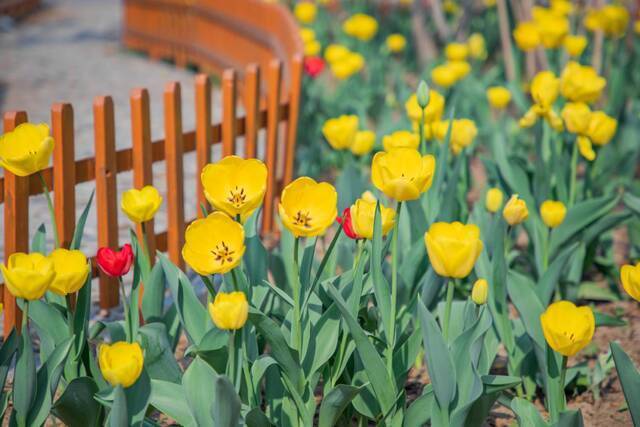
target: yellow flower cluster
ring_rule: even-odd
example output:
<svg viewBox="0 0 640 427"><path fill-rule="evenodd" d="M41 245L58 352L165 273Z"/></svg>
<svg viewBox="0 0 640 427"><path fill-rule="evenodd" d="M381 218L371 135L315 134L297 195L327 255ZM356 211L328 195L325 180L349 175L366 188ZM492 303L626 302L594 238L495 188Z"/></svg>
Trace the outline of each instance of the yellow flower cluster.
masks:
<svg viewBox="0 0 640 427"><path fill-rule="evenodd" d="M347 79L362 70L365 64L364 58L361 54L349 50L346 46L337 44L330 44L325 50L324 56L329 65L332 72L335 77L341 80Z"/></svg>
<svg viewBox="0 0 640 427"><path fill-rule="evenodd" d="M374 37L378 30L378 23L376 19L369 15L361 13L356 13L344 21L342 27L344 32L348 35L363 41L368 41Z"/></svg>
<svg viewBox="0 0 640 427"><path fill-rule="evenodd" d="M600 8L589 10L585 16L584 20L584 24L587 29L591 31L602 31L607 37L616 38L622 37L626 32L630 19L630 15L627 9L623 5L607 4Z"/></svg>
<svg viewBox="0 0 640 427"><path fill-rule="evenodd" d="M596 154L591 144L601 146L608 144L616 133L617 127L617 120L609 116L604 111L592 111L586 103L582 102L568 102L564 107L561 114L564 121L569 132L576 134L579 151L584 158L590 161L595 160Z"/></svg>
<svg viewBox="0 0 640 427"><path fill-rule="evenodd" d="M538 118L544 118L554 130L561 131L563 128L562 118L552 109L553 104L559 96L560 88L560 81L552 71L542 71L535 76L531 83L530 93L533 100L534 104L519 121L520 126L526 128L533 126L536 122Z"/></svg>
<svg viewBox="0 0 640 427"><path fill-rule="evenodd" d="M334 149L339 150L349 149L355 155L361 156L369 153L375 144L376 137L374 132L367 130L358 130L359 120L357 116L353 115L343 115L338 117L327 120L323 125L322 132L328 142Z"/></svg>
<svg viewBox="0 0 640 427"><path fill-rule="evenodd" d="M314 56L318 55L321 49L321 43L316 39L315 30L308 28L301 28L300 33L304 46L304 56Z"/></svg>
<svg viewBox="0 0 640 427"><path fill-rule="evenodd" d="M444 141L448 132L451 125L450 145L452 152L457 155L465 148L471 145L478 132L475 122L469 119L455 119L452 121L446 120L434 124L433 129L433 136L440 141Z"/></svg>
<svg viewBox="0 0 640 427"><path fill-rule="evenodd" d="M519 23L513 31L513 37L518 48L524 51L530 51L539 47L543 47L549 49L564 47L568 54L574 57L580 56L584 50L587 44L587 40L584 36L570 35L570 23L567 15L573 14L573 6L570 2L563 0L558 0L551 2L550 8L546 8L537 6L532 8L532 20Z"/></svg>

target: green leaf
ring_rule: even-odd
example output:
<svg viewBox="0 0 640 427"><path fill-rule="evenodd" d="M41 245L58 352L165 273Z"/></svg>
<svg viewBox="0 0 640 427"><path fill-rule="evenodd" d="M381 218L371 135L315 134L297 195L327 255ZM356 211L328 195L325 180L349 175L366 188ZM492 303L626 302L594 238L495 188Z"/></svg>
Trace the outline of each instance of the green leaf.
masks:
<svg viewBox="0 0 640 427"><path fill-rule="evenodd" d="M544 349L546 345L540 321L540 315L544 312L544 308L533 288L529 286L526 276L524 276L514 271L510 271L508 277L507 285L509 294L519 313L526 330L540 349Z"/></svg>
<svg viewBox="0 0 640 427"><path fill-rule="evenodd" d="M93 395L98 391L98 387L93 379L89 377L79 377L74 379L69 383L60 397L53 406L52 413L69 427L91 427L98 426L102 409L97 401L93 399Z"/></svg>
<svg viewBox="0 0 640 427"><path fill-rule="evenodd" d="M403 427L421 427L427 424L431 417L431 411L432 407L435 402L435 397L430 383L423 389L423 394L419 397L410 405L405 414Z"/></svg>
<svg viewBox="0 0 640 427"><path fill-rule="evenodd" d="M341 313L356 344L356 348L359 356L362 361L369 380L378 400L383 413L387 412L395 405L396 387L395 383L389 376L384 363L377 351L360 326L350 313L344 301L337 291L333 286L329 286L328 291Z"/></svg>
<svg viewBox="0 0 640 427"><path fill-rule="evenodd" d="M195 427L197 424L192 414L187 401L184 390L182 385L162 380L151 379L151 389L150 404L174 420L179 424L188 427Z"/></svg>
<svg viewBox="0 0 640 427"><path fill-rule="evenodd" d="M144 366L151 378L164 380L173 382L177 384L180 383L182 374L168 339L165 325L159 322L147 323L139 329L139 339L144 351Z"/></svg>
<svg viewBox="0 0 640 427"><path fill-rule="evenodd" d="M307 373L307 378L309 378L317 372L333 355L337 346L340 332L340 314L338 308L334 304L322 314L320 318L312 328L312 333L309 341L305 359L303 363Z"/></svg>
<svg viewBox="0 0 640 427"><path fill-rule="evenodd" d="M136 382L130 387L124 390L127 402L127 408L129 420L129 425L139 425L143 422L149 403L151 392L150 378L145 368Z"/></svg>
<svg viewBox="0 0 640 427"><path fill-rule="evenodd" d="M376 300L376 304L382 320L382 325L386 336L390 337L390 331L387 330L390 324L390 315L391 311L390 304L391 297L390 292L390 286L384 275L382 270L383 262L383 256L382 233L380 206L379 201L376 206L374 221L374 232L372 242L372 247L371 262L370 266L371 270L373 287ZM389 239L393 238L390 235Z"/></svg>
<svg viewBox="0 0 640 427"><path fill-rule="evenodd" d="M34 234L31 245L31 252L37 252L45 255L47 254L46 241L46 227L43 222L38 228Z"/></svg>
<svg viewBox="0 0 640 427"><path fill-rule="evenodd" d="M567 247L555 257L540 279L537 285L536 291L541 302L546 305L550 302L554 292L558 289L558 283L561 275L567 264L570 257L576 250L579 244L577 243Z"/></svg>
<svg viewBox="0 0 640 427"><path fill-rule="evenodd" d="M240 419L240 409L241 403L232 383L226 376L220 375L215 379L215 393L213 397L212 418L215 426L226 427L237 427Z"/></svg>
<svg viewBox="0 0 640 427"><path fill-rule="evenodd" d="M633 425L640 425L640 373L636 368L633 362L618 343L612 342L610 345L619 380L621 384L627 405L633 421Z"/></svg>
<svg viewBox="0 0 640 427"><path fill-rule="evenodd" d="M244 421L247 427L271 427L272 425L266 415L258 408L252 408L245 416Z"/></svg>
<svg viewBox="0 0 640 427"><path fill-rule="evenodd" d="M161 263L157 263L153 266L144 286L144 292L142 300L142 313L146 322L151 322L159 320L162 316L164 308L165 288L165 280L164 271Z"/></svg>
<svg viewBox="0 0 640 427"><path fill-rule="evenodd" d="M441 410L448 410L450 403L454 400L456 393L456 372L450 352L447 345L434 317L420 300L418 303L418 312L423 338L427 368L433 387L435 398Z"/></svg>
<svg viewBox="0 0 640 427"><path fill-rule="evenodd" d="M117 386L114 390L114 397L113 402L109 416L109 427L124 427L129 425L129 419L127 407L127 401L124 390L121 386Z"/></svg>
<svg viewBox="0 0 640 427"><path fill-rule="evenodd" d="M23 325L18 351L13 388L13 404L19 424L21 419L23 424L25 424L36 395L36 374L35 359L30 334L27 328Z"/></svg>
<svg viewBox="0 0 640 427"><path fill-rule="evenodd" d="M535 427L547 427L547 424L542 417L535 406L530 402L522 398L514 398L511 402L511 408L516 415L520 426Z"/></svg>
<svg viewBox="0 0 640 427"><path fill-rule="evenodd" d="M484 375L481 377L484 385L484 393L487 394L499 392L516 386L522 382L522 379L519 377L499 375Z"/></svg>
<svg viewBox="0 0 640 427"><path fill-rule="evenodd" d="M583 427L584 425L583 419L580 410L568 410L560 413L559 418L557 422L552 425L555 427Z"/></svg>
<svg viewBox="0 0 640 427"><path fill-rule="evenodd" d="M599 311L593 310L593 315L594 313L596 327L604 326L611 327L616 327L628 325L626 321L620 317L616 316L612 316L605 313Z"/></svg>
<svg viewBox="0 0 640 427"><path fill-rule="evenodd" d="M349 385L340 384L328 392L324 397L321 404L319 414L319 427L331 427L336 425L341 414L353 399L360 391L362 387L357 387Z"/></svg>
<svg viewBox="0 0 640 427"><path fill-rule="evenodd" d="M187 369L182 379L183 391L197 425L203 426L214 425L212 417L213 399L216 389L216 380L217 376L214 370L205 362L201 358L196 357Z"/></svg>
<svg viewBox="0 0 640 427"><path fill-rule="evenodd" d="M80 249L82 239L84 235L84 230L87 218L91 207L95 192L93 189L89 198L79 218L75 228L71 243L70 244L70 249Z"/></svg>

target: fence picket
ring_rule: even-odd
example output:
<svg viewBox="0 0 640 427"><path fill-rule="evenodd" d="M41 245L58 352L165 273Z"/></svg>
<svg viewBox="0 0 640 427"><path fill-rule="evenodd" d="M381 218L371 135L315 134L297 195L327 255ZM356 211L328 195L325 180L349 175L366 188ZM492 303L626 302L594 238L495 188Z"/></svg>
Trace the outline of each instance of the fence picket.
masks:
<svg viewBox="0 0 640 427"><path fill-rule="evenodd" d="M181 106L181 94L180 83L172 82L165 87L164 96L165 144L166 177L167 181L167 199L166 203L167 213L167 246L170 259L177 265L183 266L181 254L184 238L185 221L184 216L184 203L183 140Z"/></svg>
<svg viewBox="0 0 640 427"><path fill-rule="evenodd" d="M212 137L211 114L211 82L209 77L205 74L199 74L196 78L195 82L196 116L196 155L197 173L196 180L197 202L196 210L198 217L202 217L203 213L200 206L205 206L208 210L209 206L205 197L202 184L199 175L200 171L211 161L211 145Z"/></svg>
<svg viewBox="0 0 640 427"><path fill-rule="evenodd" d="M95 159L96 201L98 247L119 248L118 235L118 218L117 213L119 209L117 202L117 172L115 142L115 128L113 99L109 96L99 96L94 99L93 109L94 115ZM101 309L107 309L117 306L119 300L117 279L112 278L100 271L99 290L99 300Z"/></svg>
<svg viewBox="0 0 640 427"><path fill-rule="evenodd" d="M223 140L222 155L223 157L235 154L236 150L236 112L237 90L237 82L236 71L229 69L224 71L222 79L222 95L223 101L222 124L222 134Z"/></svg>
<svg viewBox="0 0 640 427"><path fill-rule="evenodd" d="M5 169L4 174L4 254L5 262L13 252L29 252L29 177L19 177ZM14 296L9 291L5 284L3 288L4 319L3 330L6 338L15 325L20 325L22 320L22 314L16 303ZM4 132L11 131L20 124L28 121L26 111L8 112L4 115L3 123Z"/></svg>
<svg viewBox="0 0 640 427"><path fill-rule="evenodd" d="M246 69L244 84L244 99L246 119L245 124L245 158L255 158L257 154L257 150L256 146L257 140L257 134L259 127L260 95L260 70L258 64L250 64Z"/></svg>
<svg viewBox="0 0 640 427"><path fill-rule="evenodd" d="M55 103L51 109L52 132L55 143L53 155L53 189L54 207L61 247L68 248L72 240L75 227L75 162L73 107L67 103Z"/></svg>
<svg viewBox="0 0 640 427"><path fill-rule="evenodd" d="M265 161L267 167L269 171L262 218L262 233L269 233L273 231L274 200L277 190L277 152L278 130L280 119L280 113L279 109L282 73L282 65L281 61L275 59L270 62L267 77L267 143Z"/></svg>
<svg viewBox="0 0 640 427"><path fill-rule="evenodd" d="M293 180L296 141L297 137L297 126L299 114L300 95L301 91L303 64L303 59L301 55L295 55L291 63L291 79L288 97L289 111L287 123L287 133L285 147L285 166L283 180L282 182L287 183Z"/></svg>

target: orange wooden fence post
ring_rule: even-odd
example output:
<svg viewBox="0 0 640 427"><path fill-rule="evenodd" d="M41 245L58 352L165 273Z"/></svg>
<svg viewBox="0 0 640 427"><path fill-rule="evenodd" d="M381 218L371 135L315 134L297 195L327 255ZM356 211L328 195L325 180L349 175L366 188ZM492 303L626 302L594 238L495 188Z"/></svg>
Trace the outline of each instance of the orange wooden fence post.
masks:
<svg viewBox="0 0 640 427"><path fill-rule="evenodd" d="M250 64L246 69L244 85L244 99L246 119L245 124L245 158L255 158L257 154L256 144L257 140L257 133L259 128L260 96L260 72L259 67L255 64Z"/></svg>
<svg viewBox="0 0 640 427"><path fill-rule="evenodd" d="M153 163L151 141L149 96L147 89L133 89L130 97L132 132L133 181L134 187L139 189L147 185L153 185L153 180L152 165ZM154 221L152 220L145 223L150 260L153 264L155 258L153 255L156 251L156 241ZM142 227L138 225L137 230L138 235L142 237Z"/></svg>
<svg viewBox="0 0 640 427"><path fill-rule="evenodd" d="M277 147L279 118L280 97L282 70L282 65L281 61L275 59L270 62L267 77L267 130L266 165L268 169L268 177L267 186L262 217L262 230L264 234L273 231L274 199L276 195L277 175Z"/></svg>
<svg viewBox="0 0 640 427"><path fill-rule="evenodd" d="M109 247L116 250L119 246L118 235L118 220L117 189L116 183L117 173L115 142L115 128L113 99L109 96L99 96L94 99L93 108L94 118L95 154L95 172L96 190L97 234L99 247ZM101 309L107 309L117 306L119 301L118 284L116 279L112 278L100 271L99 298Z"/></svg>
<svg viewBox="0 0 640 427"><path fill-rule="evenodd" d="M181 92L179 83L173 82L166 85L164 93L165 151L167 190L167 246L170 259L178 266L183 266L181 252L184 241L184 230L185 226L184 215L184 204L183 141L181 107Z"/></svg>
<svg viewBox="0 0 640 427"><path fill-rule="evenodd" d="M4 250L5 262L13 252L29 252L29 217L28 213L29 205L29 177L18 177L5 169L4 174ZM3 291L4 313L4 321L3 330L6 338L14 327L21 324L22 314L16 304L16 300L5 285ZM4 132L9 132L22 123L27 122L27 114L23 111L5 113L3 122Z"/></svg>
<svg viewBox="0 0 640 427"><path fill-rule="evenodd" d="M222 155L223 157L235 154L236 150L235 144L236 140L236 111L237 81L236 72L231 69L223 71L222 84L222 96L223 100L222 123L222 134L223 140Z"/></svg>
<svg viewBox="0 0 640 427"><path fill-rule="evenodd" d="M293 177L295 161L295 152L299 111L302 77L303 63L303 59L301 55L297 55L293 57L291 64L291 77L288 100L289 110L287 125L286 150L285 160L286 159L283 179L283 183L288 183L292 181Z"/></svg>
<svg viewBox="0 0 640 427"><path fill-rule="evenodd" d="M53 157L53 182L55 215L57 224L61 247L68 248L72 241L76 222L75 207L75 185L76 181L75 170L74 130L73 107L67 103L55 103L52 108L51 113L53 138L55 142Z"/></svg>
<svg viewBox="0 0 640 427"><path fill-rule="evenodd" d="M196 76L195 85L196 111L196 162L197 166L196 177L197 204L196 209L198 217L203 217L201 206L204 206L209 209L207 201L204 195L203 187L200 178L200 174L202 170L211 160L211 143L212 137L211 114L211 85L210 78L205 74L200 74Z"/></svg>

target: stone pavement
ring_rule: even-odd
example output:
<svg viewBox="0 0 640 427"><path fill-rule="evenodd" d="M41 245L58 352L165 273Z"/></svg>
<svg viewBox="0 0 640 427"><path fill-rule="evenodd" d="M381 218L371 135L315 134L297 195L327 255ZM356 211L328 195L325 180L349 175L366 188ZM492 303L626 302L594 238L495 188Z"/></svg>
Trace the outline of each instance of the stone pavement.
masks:
<svg viewBox="0 0 640 427"><path fill-rule="evenodd" d="M131 147L131 136L129 98L130 90L136 87L147 87L150 93L151 105L152 139L160 139L164 136L162 98L164 85L170 81L180 81L182 88L183 129L191 131L194 127L194 108L193 73L166 63L152 61L142 55L125 50L119 43L121 6L118 0L52 0L44 2L43 7L20 22L14 23L4 20L0 24L0 114L10 110L26 110L32 122L50 122L50 109L53 102L71 102L74 109L76 158L93 157L93 126L92 107L93 97L100 95L112 95L115 107L117 148ZM187 203L186 217L191 219L196 213L195 190L195 156L185 156L185 199ZM42 222L50 229L44 196L31 197L30 236ZM96 218L94 205L89 217L82 249L90 256L96 252ZM76 187L77 211L78 217L94 187L91 182ZM154 165L154 183L164 195L164 163ZM118 194L131 187L131 174L118 174ZM129 221L120 213L120 243L128 241ZM156 222L158 230L163 228L167 221L162 207ZM218 93L214 93L214 105L220 105ZM3 259L2 242L0 238L0 259ZM219 119L220 111L214 111L214 119ZM4 227L0 216L0 231Z"/></svg>

